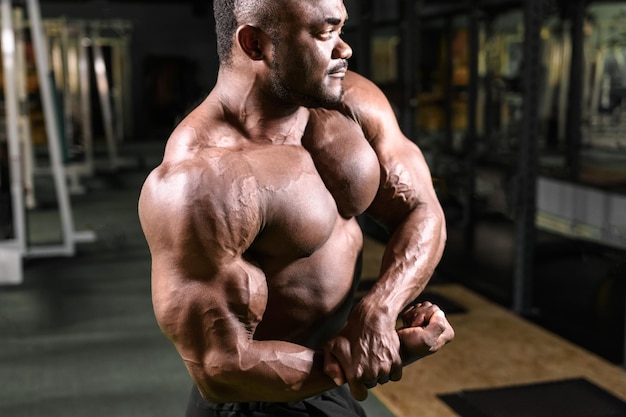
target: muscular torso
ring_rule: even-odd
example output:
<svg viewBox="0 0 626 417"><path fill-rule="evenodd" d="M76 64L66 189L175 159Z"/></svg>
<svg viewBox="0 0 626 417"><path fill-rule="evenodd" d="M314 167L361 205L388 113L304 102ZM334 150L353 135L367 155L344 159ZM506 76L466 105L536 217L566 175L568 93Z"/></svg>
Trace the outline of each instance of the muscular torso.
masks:
<svg viewBox="0 0 626 417"><path fill-rule="evenodd" d="M258 340L284 340L310 347L317 347L343 327L351 305L354 286L356 261L362 246L362 234L354 216L365 211L375 197L379 184L379 167L377 158L357 122L336 111L311 110L304 133L298 142L285 145L250 143L244 139L231 141L226 145L196 147L189 157L218 163L223 166L245 166L246 175L250 175L256 189L254 198L260 202L263 214L262 227L253 242L243 255L244 259L262 271L267 285L267 294L252 294L253 297L267 297L265 309L253 337ZM174 146L174 148L186 147L185 142Z"/></svg>

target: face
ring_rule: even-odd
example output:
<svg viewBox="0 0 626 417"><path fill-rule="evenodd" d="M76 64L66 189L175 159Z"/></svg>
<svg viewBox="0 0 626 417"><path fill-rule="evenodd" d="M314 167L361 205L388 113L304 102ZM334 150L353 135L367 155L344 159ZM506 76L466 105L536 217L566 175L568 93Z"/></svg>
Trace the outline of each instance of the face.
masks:
<svg viewBox="0 0 626 417"><path fill-rule="evenodd" d="M278 30L273 39L273 53L269 66L270 87L274 95L283 101L309 107L328 107L340 102L343 94L343 81L347 67L347 60L352 54L352 50L341 38L341 32L347 16L346 10L342 0L287 0L282 17L283 26Z"/></svg>

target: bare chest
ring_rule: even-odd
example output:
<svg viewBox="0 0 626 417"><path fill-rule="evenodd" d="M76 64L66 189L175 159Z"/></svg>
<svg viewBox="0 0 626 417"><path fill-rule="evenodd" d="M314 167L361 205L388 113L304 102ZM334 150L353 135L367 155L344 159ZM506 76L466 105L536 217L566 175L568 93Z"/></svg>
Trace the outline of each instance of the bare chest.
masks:
<svg viewBox="0 0 626 417"><path fill-rule="evenodd" d="M323 126L307 130L306 135L328 135L315 140L310 136L306 136L302 146L267 146L246 155L252 168L261 193L266 211L264 227L255 244L264 256L271 255L288 259L292 258L309 257L329 240L337 227L339 218L351 218L365 211L374 199L379 183L379 168L376 156L359 130L349 132L343 137L333 136Z"/></svg>
<svg viewBox="0 0 626 417"><path fill-rule="evenodd" d="M334 227L337 214L335 202L318 174L310 157L304 149L290 146L271 146L275 148L256 152L250 156L264 212L262 228L250 251L265 270L269 264L279 259L281 263L289 263L295 259L309 256L319 249L328 239Z"/></svg>
<svg viewBox="0 0 626 417"><path fill-rule="evenodd" d="M366 139L360 126L354 121L337 112L321 109L316 109L311 111L309 122L303 138L302 143L309 153L322 180L336 202L340 215L347 218L361 214L372 202L379 188L380 176L380 168L377 156Z"/></svg>

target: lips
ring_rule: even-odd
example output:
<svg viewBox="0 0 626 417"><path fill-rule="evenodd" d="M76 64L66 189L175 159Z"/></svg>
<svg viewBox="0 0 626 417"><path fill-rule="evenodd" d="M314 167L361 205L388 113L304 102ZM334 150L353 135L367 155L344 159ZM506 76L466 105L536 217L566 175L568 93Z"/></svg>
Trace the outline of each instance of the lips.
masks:
<svg viewBox="0 0 626 417"><path fill-rule="evenodd" d="M339 71L331 72L327 75L330 77L341 78L345 77L346 71L347 70L341 70Z"/></svg>
<svg viewBox="0 0 626 417"><path fill-rule="evenodd" d="M345 76L348 66L348 65L347 61L342 60L340 64L328 71L328 75L330 76L341 77Z"/></svg>

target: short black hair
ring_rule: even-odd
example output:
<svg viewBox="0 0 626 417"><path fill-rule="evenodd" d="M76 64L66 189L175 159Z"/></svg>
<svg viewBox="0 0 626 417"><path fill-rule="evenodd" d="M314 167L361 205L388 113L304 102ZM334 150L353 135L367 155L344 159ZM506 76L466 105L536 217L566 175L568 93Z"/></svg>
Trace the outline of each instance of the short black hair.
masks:
<svg viewBox="0 0 626 417"><path fill-rule="evenodd" d="M215 23L216 23L217 47L217 51L220 64L226 64L230 61L233 44L234 36L238 26L237 18L235 14L235 0L214 0L213 3Z"/></svg>
<svg viewBox="0 0 626 417"><path fill-rule="evenodd" d="M228 65L231 59L234 42L235 34L240 24L247 23L255 25L266 31L276 40L276 20L279 0L214 0L213 4L216 27L218 57L221 65Z"/></svg>

